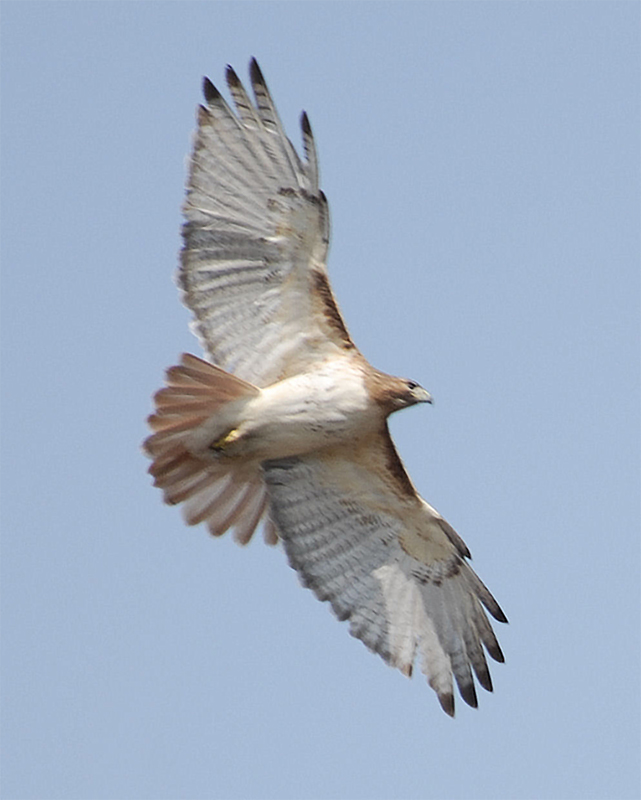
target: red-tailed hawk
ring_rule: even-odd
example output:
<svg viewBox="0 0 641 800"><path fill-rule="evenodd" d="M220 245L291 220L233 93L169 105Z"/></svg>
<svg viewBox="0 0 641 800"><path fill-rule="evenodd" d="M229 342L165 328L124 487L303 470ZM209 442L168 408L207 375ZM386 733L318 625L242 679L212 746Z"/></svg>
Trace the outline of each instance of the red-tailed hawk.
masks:
<svg viewBox="0 0 641 800"><path fill-rule="evenodd" d="M182 503L187 524L205 523L215 537L232 528L237 542L247 543L262 520L268 543L282 542L292 567L319 599L329 601L339 620L349 620L350 632L385 661L410 676L416 655L445 712L454 714L453 675L464 700L476 708L477 700L472 670L485 690L493 689L483 648L498 662L504 658L483 608L499 621L507 621L500 607L468 563L469 549L449 524L416 492L391 440L386 421L391 412L432 399L416 382L383 374L368 363L352 341L330 288L325 263L329 238L328 204L319 186L316 148L306 113L301 119L305 158L301 159L285 134L260 69L254 59L249 67L255 100L250 99L235 72L228 66L227 81L236 109L232 110L209 80L204 81L205 106L200 107L184 207L184 243L179 279L184 301L195 315L195 330L210 361L187 355L167 372L166 387L157 392L145 450L153 461L149 471L169 504Z"/></svg>

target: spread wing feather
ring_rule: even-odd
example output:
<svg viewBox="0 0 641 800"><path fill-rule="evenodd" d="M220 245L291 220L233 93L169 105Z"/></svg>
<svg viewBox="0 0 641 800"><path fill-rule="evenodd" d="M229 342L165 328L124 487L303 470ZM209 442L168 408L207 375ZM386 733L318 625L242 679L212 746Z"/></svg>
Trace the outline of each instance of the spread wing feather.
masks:
<svg viewBox="0 0 641 800"><path fill-rule="evenodd" d="M261 387L304 370L308 364L334 351L353 347L339 313L326 276L325 261L329 237L329 219L326 199L319 189L316 149L308 119L304 113L301 122L306 159L302 160L286 136L258 64L252 60L250 71L255 102L251 101L236 73L229 66L226 77L236 114L207 78L203 84L207 107L200 107L184 207L183 247L179 277L185 303L195 314L195 330L212 361Z"/></svg>
<svg viewBox="0 0 641 800"><path fill-rule="evenodd" d="M387 431L377 440L345 453L338 450L303 457L267 462L263 467L271 502L271 511L292 566L297 570L304 585L312 589L319 599L328 601L340 620L349 620L351 633L390 664L410 676L417 654L423 670L447 714L454 714L453 677L465 702L477 707L473 671L482 687L491 692L492 684L483 648L498 662L504 659L482 606L500 621L506 621L501 609L466 561L466 545L453 541L441 516L416 494L404 493L390 482L388 465L390 441L384 441Z"/></svg>

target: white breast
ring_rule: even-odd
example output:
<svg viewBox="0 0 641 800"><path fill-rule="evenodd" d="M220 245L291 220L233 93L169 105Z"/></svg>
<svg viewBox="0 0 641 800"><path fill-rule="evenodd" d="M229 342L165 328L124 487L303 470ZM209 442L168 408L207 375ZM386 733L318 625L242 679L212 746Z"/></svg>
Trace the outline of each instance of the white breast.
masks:
<svg viewBox="0 0 641 800"><path fill-rule="evenodd" d="M263 460L297 455L347 441L375 427L379 420L379 409L371 402L361 371L346 359L333 359L319 365L316 369L269 386L246 404L238 429L242 435L237 443L238 449L242 444L242 454L259 457Z"/></svg>

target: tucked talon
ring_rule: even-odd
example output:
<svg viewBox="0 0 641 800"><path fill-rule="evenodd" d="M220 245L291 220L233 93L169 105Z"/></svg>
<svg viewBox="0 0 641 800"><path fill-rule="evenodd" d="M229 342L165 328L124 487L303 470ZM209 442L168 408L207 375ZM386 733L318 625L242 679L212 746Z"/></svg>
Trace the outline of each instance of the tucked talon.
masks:
<svg viewBox="0 0 641 800"><path fill-rule="evenodd" d="M215 442L210 445L210 449L215 450L213 451L221 452L225 450L225 448L232 444L240 438L240 435L237 429L233 429L226 434Z"/></svg>

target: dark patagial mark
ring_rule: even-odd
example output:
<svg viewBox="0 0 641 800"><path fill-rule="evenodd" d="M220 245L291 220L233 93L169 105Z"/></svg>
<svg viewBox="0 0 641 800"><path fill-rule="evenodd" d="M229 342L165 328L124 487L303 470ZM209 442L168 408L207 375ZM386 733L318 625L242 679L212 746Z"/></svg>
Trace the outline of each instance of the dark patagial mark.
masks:
<svg viewBox="0 0 641 800"><path fill-rule="evenodd" d="M416 492L412 483L399 457L386 424L382 435L382 439L385 449L385 461L388 469L402 493L409 497L416 498Z"/></svg>
<svg viewBox="0 0 641 800"><path fill-rule="evenodd" d="M324 306L324 315L330 326L339 336L343 343L344 349L353 349L355 346L346 328L330 287L327 277L324 272L317 270L312 270L311 275L314 287L321 299Z"/></svg>

